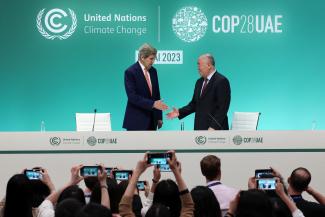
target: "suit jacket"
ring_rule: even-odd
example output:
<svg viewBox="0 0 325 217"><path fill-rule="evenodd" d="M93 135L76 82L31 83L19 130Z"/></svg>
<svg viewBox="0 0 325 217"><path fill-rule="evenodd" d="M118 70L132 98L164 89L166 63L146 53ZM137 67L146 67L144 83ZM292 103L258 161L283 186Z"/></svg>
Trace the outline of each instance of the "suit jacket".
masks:
<svg viewBox="0 0 325 217"><path fill-rule="evenodd" d="M147 130L152 120L154 126L157 126L157 121L162 119L162 111L153 108L154 101L160 100L160 95L158 79L157 72L155 68L151 67L149 71L152 88L152 96L150 95L150 91L148 86L140 64L137 62L129 67L125 72L124 83L125 81L125 88L128 99L124 117L123 128L130 130Z"/></svg>
<svg viewBox="0 0 325 217"><path fill-rule="evenodd" d="M229 130L227 113L229 108L231 96L230 84L227 78L220 74L216 71L209 81L204 91L200 97L201 90L204 80L202 77L196 82L193 96L191 102L187 105L179 109L179 119L181 119L194 112L195 112L195 117L194 130L206 130L211 127L217 130Z"/></svg>

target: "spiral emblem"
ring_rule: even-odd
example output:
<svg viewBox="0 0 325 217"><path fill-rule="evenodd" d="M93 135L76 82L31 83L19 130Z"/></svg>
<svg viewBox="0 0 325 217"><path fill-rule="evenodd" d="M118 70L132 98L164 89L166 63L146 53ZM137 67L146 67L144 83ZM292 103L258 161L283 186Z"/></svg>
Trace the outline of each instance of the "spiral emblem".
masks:
<svg viewBox="0 0 325 217"><path fill-rule="evenodd" d="M43 16L45 12L45 8L38 13L36 20L36 26L41 35L46 38L50 40L59 39L61 40L69 38L75 31L77 26L77 20L75 12L69 8L69 14L64 11L64 10L57 8L48 11L43 18ZM70 19L71 19L70 29L68 24L63 23ZM44 23L45 27L42 27Z"/></svg>

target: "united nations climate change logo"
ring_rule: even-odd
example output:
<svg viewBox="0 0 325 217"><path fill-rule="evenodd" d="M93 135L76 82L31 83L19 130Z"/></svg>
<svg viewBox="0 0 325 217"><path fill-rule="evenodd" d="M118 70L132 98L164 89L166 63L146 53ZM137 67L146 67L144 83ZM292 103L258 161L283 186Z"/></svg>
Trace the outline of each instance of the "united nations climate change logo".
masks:
<svg viewBox="0 0 325 217"><path fill-rule="evenodd" d="M207 139L205 136L198 136L195 138L195 142L199 145L204 145L206 143Z"/></svg>
<svg viewBox="0 0 325 217"><path fill-rule="evenodd" d="M191 7L193 6L189 7L184 7L179 10L176 14L172 20L172 24L173 30L178 37L182 40L186 42L193 42L197 41L202 38L205 34L208 26L207 18L203 12L197 7Z"/></svg>
<svg viewBox="0 0 325 217"><path fill-rule="evenodd" d="M69 8L69 16L64 10L57 8L55 8L48 11L45 15L44 19L43 20L43 15L45 11L45 8L38 13L36 20L36 26L41 35L48 39L52 40L57 39L63 40L68 38L74 33L77 26L77 20L75 12ZM46 30L42 25L45 24ZM68 25L70 25L70 27L68 30ZM66 23L67 24L62 24L62 22Z"/></svg>
<svg viewBox="0 0 325 217"><path fill-rule="evenodd" d="M243 138L239 135L237 135L233 137L233 142L235 145L239 145L242 144L243 140Z"/></svg>
<svg viewBox="0 0 325 217"><path fill-rule="evenodd" d="M58 137L51 137L50 139L50 143L52 146L56 146L60 145L61 141L62 140Z"/></svg>

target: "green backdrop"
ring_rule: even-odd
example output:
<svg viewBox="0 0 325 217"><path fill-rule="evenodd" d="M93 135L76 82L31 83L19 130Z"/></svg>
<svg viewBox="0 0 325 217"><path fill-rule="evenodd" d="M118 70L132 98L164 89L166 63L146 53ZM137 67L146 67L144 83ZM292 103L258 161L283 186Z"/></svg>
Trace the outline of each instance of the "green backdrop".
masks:
<svg viewBox="0 0 325 217"><path fill-rule="evenodd" d="M234 111L261 111L259 130L283 130L324 129L325 123L324 109L325 101L323 96L325 91L324 78L325 25L324 20L325 2L320 0L299 1L291 0L246 0L203 0L199 1L189 0L123 0L119 1L111 0L34 0L30 1L0 0L0 77L1 82L0 131L39 131L41 120L45 121L47 131L75 131L75 112L92 112L96 107L99 112L112 112L112 130L122 130L122 123L127 99L124 88L124 70L135 61L135 51L143 42L148 42L160 50L183 50L183 64L157 64L162 99L170 106L180 107L188 103L192 96L195 82L198 78L197 59L200 54L208 52L215 56L218 71L227 76L231 83L232 97L229 113L230 121ZM269 16L281 15L281 33L242 33L238 27L234 33L213 33L213 16L240 16ZM54 8L60 8L68 13L68 7L74 11L78 22L75 31L69 38L62 40L57 39L52 40L46 39L38 30L36 24L37 15L44 8L46 12ZM200 40L190 43L184 41L177 37L172 27L172 21L178 10L187 6L198 7L206 16L208 25L205 34ZM101 27L123 25L127 27L146 27L146 33L140 36L132 34L85 34L84 26L91 24L84 19L85 14L99 14L103 15L114 14L145 16L147 21L127 22L92 22L91 25ZM162 130L180 130L180 120L165 121ZM185 130L192 130L194 115L184 118ZM54 18L55 23L61 22L71 26L71 17ZM44 20L41 25L45 29Z"/></svg>

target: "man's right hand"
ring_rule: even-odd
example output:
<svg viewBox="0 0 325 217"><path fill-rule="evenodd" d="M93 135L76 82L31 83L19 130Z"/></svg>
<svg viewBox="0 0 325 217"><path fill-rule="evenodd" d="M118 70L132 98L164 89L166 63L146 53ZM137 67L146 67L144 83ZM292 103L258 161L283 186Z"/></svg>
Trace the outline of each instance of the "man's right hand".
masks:
<svg viewBox="0 0 325 217"><path fill-rule="evenodd" d="M156 109L164 111L168 109L168 106L162 101L164 100L157 100L156 102L155 100L153 107Z"/></svg>
<svg viewBox="0 0 325 217"><path fill-rule="evenodd" d="M179 116L179 110L173 107L173 110L167 114L167 118L169 119L173 119Z"/></svg>

